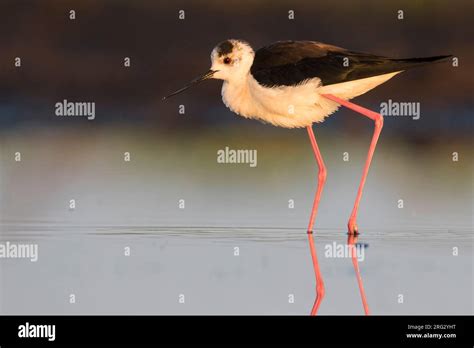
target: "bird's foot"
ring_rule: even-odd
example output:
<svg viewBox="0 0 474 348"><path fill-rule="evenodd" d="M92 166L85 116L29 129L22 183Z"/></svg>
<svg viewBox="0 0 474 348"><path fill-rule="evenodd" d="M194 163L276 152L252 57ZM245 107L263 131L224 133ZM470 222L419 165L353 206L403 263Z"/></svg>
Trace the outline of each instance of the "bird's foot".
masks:
<svg viewBox="0 0 474 348"><path fill-rule="evenodd" d="M348 234L353 235L357 235L359 234L358 229L358 227L355 221L355 219L350 219L348 223Z"/></svg>

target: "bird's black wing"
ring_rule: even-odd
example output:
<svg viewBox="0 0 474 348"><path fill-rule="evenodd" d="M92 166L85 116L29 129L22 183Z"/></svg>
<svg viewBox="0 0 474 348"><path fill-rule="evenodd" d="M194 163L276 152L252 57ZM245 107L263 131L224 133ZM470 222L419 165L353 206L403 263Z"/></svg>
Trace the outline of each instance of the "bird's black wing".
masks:
<svg viewBox="0 0 474 348"><path fill-rule="evenodd" d="M294 86L312 78L319 78L322 85L330 85L404 70L448 57L443 56L423 58L395 59L365 53L350 51L339 47L311 41L282 41L256 50L254 61L250 71L254 78L262 85L270 87L277 86Z"/></svg>

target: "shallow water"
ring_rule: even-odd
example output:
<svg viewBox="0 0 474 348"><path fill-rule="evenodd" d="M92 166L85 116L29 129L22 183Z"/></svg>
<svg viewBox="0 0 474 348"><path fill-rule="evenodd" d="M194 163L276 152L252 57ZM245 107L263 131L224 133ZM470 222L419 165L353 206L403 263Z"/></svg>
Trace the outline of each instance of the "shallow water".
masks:
<svg viewBox="0 0 474 348"><path fill-rule="evenodd" d="M37 243L39 248L38 261L3 259L1 268L2 314L308 314L314 300L314 277L305 231L296 229L234 228L159 228L151 226L67 226L46 223L24 224L15 223L1 226L3 231L1 241ZM373 314L472 314L472 241L465 230L441 230L425 231L364 231L357 241L365 246L364 258L359 264L370 309ZM328 258L324 249L333 242L346 244L346 236L342 230L321 230L315 234L319 262L326 288L326 295L320 308L320 314L364 314L351 258ZM74 293L76 302L69 304L69 295ZM459 256L453 256L452 247L459 248ZM125 256L125 247L130 247L130 256ZM399 294L404 295L403 303L398 303ZM184 304L179 302L180 294L184 294ZM239 256L235 255L235 247L239 247ZM288 303L292 294L295 303Z"/></svg>
<svg viewBox="0 0 474 348"><path fill-rule="evenodd" d="M128 131L123 133L63 132L28 133L2 137L0 176L0 243L38 243L39 253L37 263L26 259L0 259L0 314L309 314L314 300L315 282L305 229L316 184L316 170L312 153L303 132L262 138L258 133L228 133L224 139L218 134L196 138L162 137ZM358 241L364 248L364 259L359 264L370 309L373 314L473 314L472 183L471 148L469 143L458 141L419 147L384 138L378 147L361 204L358 222L361 234ZM345 227L355 195L369 138L323 136L318 139L328 168L328 179L322 197L314 234L326 295L320 308L320 314L364 314L351 257L327 257L326 250L335 242L342 246L347 240ZM224 165L216 163L216 150L225 147L258 149L258 166ZM123 151L131 151L132 161L124 164ZM22 162L15 162L12 155L17 151L22 151ZM452 151L460 152L460 161L452 162ZM351 152L350 162L341 160L344 151ZM76 208L69 209L69 200L76 199ZM178 208L180 199L185 199L185 209ZM70 294L75 294L75 303L70 303ZM289 200L294 200L294 207L289 209ZM178 301L184 294L184 304ZM124 255L129 246L130 256Z"/></svg>

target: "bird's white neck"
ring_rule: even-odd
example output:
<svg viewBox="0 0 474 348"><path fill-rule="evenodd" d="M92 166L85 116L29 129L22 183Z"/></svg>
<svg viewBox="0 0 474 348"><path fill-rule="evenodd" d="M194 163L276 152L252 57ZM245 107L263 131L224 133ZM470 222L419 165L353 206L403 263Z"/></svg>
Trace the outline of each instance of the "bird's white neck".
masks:
<svg viewBox="0 0 474 348"><path fill-rule="evenodd" d="M247 118L258 118L265 113L267 107L263 105L261 95L266 92L257 82L253 77L249 71L248 73L240 78L233 79L224 81L222 88L222 96L224 104L235 113Z"/></svg>
<svg viewBox="0 0 474 348"><path fill-rule="evenodd" d="M250 91L248 81L250 73L246 75L241 76L237 77L235 75L232 79L224 80L222 88L222 95L223 101L227 107L236 113L241 115L245 115L248 110L245 110L246 100L248 100L250 96Z"/></svg>

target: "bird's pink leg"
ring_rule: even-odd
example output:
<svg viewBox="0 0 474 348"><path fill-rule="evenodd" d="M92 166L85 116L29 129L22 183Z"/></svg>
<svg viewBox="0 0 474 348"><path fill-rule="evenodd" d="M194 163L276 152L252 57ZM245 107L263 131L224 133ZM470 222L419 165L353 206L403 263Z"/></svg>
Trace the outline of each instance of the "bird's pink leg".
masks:
<svg viewBox="0 0 474 348"><path fill-rule="evenodd" d="M325 293L324 284L319 267L313 236L313 229L314 221L316 216L321 195L327 174L326 169L311 126L308 126L307 129L309 137L314 153L319 168L318 181L318 185L310 217L310 219L307 231L308 238L316 281L316 298L311 312L311 316L317 314L318 309Z"/></svg>
<svg viewBox="0 0 474 348"><path fill-rule="evenodd" d="M374 131L368 153L358 191L352 212L348 222L348 226L349 234L358 234L358 229L356 220L363 189L366 179L379 136L383 126L383 119L382 115L337 97L330 94L323 94L324 97L336 102L346 107L371 119L375 122L375 126Z"/></svg>

